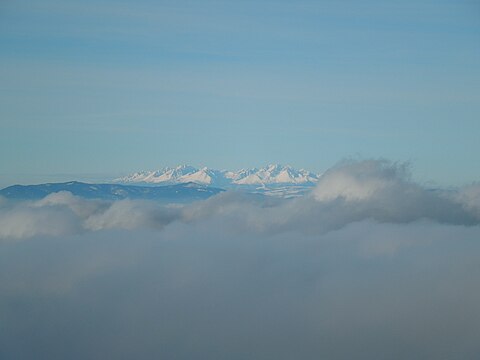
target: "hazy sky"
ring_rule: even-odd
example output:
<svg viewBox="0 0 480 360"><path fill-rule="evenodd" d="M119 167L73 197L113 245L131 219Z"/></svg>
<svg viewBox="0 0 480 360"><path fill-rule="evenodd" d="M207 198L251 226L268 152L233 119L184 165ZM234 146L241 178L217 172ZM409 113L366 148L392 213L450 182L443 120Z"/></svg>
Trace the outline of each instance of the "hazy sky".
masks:
<svg viewBox="0 0 480 360"><path fill-rule="evenodd" d="M35 181L49 174L60 180L60 174L116 174L183 163L233 169L275 162L321 171L347 156L379 157L412 162L415 176L421 181L434 180L439 183L456 185L480 179L478 156L480 152L480 5L475 1L213 1L21 1L4 0L0 4L0 182Z"/></svg>

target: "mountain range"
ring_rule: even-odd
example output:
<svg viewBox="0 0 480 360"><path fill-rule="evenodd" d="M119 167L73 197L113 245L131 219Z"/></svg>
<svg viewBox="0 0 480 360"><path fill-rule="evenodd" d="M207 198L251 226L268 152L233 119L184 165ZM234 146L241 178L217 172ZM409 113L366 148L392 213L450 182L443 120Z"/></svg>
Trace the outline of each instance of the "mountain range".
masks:
<svg viewBox="0 0 480 360"><path fill-rule="evenodd" d="M137 172L127 176L115 179L110 183L97 184L74 181L59 183L49 183L34 185L14 185L0 190L0 196L12 199L39 199L56 192L67 191L77 196L90 199L106 199L111 200L128 199L146 199L179 203L188 202L207 198L226 190L238 190L256 194L288 198L300 196L310 191L317 182L320 175L302 169L298 171L290 166L271 165L261 168L243 169L238 171L218 170L206 168L197 168L186 165L182 165L172 168L167 167L160 170Z"/></svg>
<svg viewBox="0 0 480 360"><path fill-rule="evenodd" d="M262 168L243 169L238 171L220 170L210 169L206 167L198 168L187 165L182 165L175 167L166 167L160 170L146 171L138 172L113 180L117 183L128 184L136 183L145 184L178 184L190 182L203 185L226 188L235 187L263 187L267 186L271 187L294 186L311 187L318 181L319 175L303 169L297 170L290 166L285 166L276 164L272 164Z"/></svg>

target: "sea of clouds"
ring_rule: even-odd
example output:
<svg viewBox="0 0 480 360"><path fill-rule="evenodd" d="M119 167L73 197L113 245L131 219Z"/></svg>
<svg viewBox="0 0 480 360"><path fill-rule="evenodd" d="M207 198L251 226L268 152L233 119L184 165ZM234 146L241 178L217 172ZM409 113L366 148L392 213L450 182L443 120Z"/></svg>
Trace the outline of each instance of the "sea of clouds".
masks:
<svg viewBox="0 0 480 360"><path fill-rule="evenodd" d="M449 191L428 189L412 181L406 165L381 160L344 161L325 173L311 193L301 198L286 200L228 191L206 200L180 206L133 200L107 201L82 199L65 192L52 194L39 201L13 201L0 198L0 358L10 359L152 359L432 359L445 358L478 359L480 351L480 184Z"/></svg>

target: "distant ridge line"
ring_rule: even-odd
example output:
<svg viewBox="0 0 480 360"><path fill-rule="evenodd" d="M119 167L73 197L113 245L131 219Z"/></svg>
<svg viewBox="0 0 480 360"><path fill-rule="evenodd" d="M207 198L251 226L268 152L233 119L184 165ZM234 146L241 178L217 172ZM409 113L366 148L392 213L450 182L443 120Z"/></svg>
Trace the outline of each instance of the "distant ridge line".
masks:
<svg viewBox="0 0 480 360"><path fill-rule="evenodd" d="M223 187L238 186L246 185L249 186L255 185L259 186L272 185L292 185L313 186L319 179L320 175L303 169L297 170L289 165L271 164L261 168L243 169L236 171L210 169L206 167L198 168L188 165L181 165L173 168L168 167L158 170L136 172L113 180L116 183L130 184L133 183L156 184L178 184L191 182L204 185Z"/></svg>
<svg viewBox="0 0 480 360"><path fill-rule="evenodd" d="M136 185L110 184L106 183L98 184L73 181L58 183L49 183L34 185L13 185L0 190L0 195L6 198L23 200L27 199L32 200L41 199L51 194L64 191L83 198L92 199L120 200L125 199L137 199L160 200L179 202L205 199L224 191L223 189L216 188L193 183L188 183L169 185L148 186Z"/></svg>

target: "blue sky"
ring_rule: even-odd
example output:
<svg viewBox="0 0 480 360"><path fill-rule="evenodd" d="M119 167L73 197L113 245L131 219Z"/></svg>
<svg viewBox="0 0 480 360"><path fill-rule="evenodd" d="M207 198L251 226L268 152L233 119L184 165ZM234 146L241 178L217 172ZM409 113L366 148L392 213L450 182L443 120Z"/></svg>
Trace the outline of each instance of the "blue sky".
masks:
<svg viewBox="0 0 480 360"><path fill-rule="evenodd" d="M277 162L321 172L345 157L370 157L412 162L414 176L421 181L433 181L446 185L459 185L480 179L480 5L475 1L174 1L21 1L4 0L0 8L0 185L72 178L103 177L185 163L200 166L235 169Z"/></svg>

